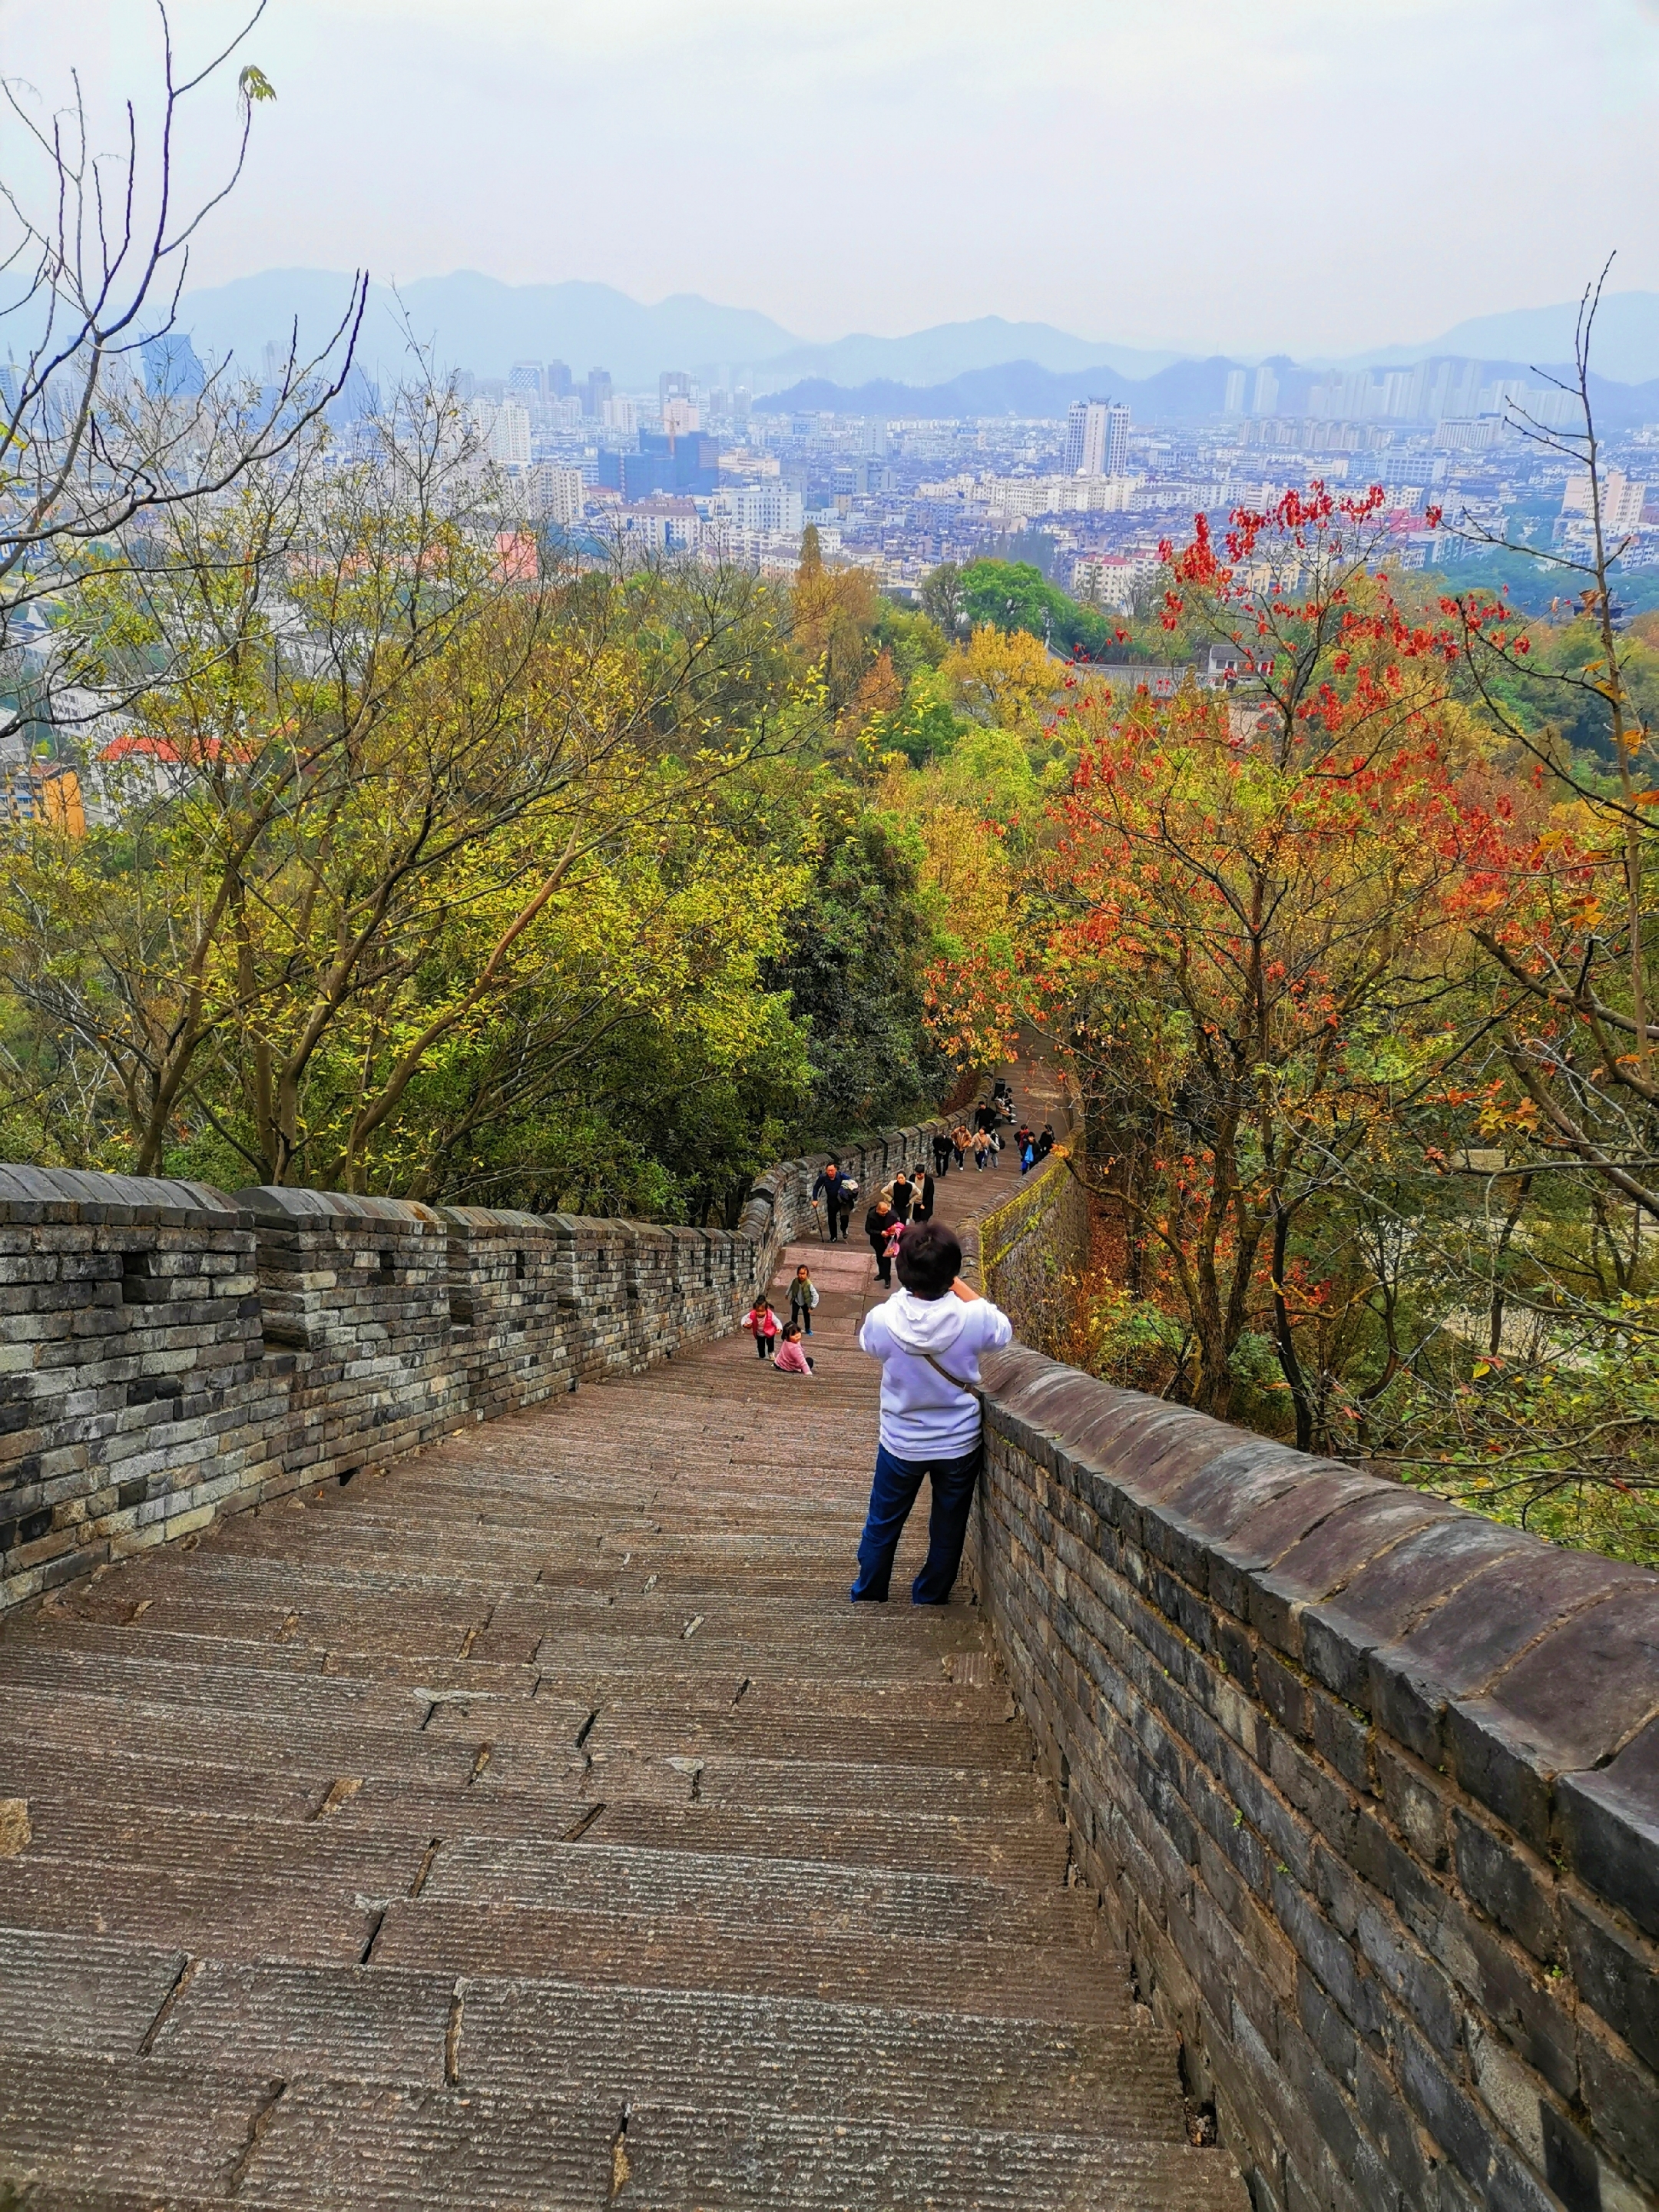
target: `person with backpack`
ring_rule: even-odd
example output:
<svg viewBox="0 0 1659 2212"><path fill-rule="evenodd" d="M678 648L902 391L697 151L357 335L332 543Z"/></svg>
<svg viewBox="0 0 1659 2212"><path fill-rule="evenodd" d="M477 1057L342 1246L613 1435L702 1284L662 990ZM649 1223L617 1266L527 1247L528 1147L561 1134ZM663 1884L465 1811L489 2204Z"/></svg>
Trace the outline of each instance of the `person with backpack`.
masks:
<svg viewBox="0 0 1659 2212"><path fill-rule="evenodd" d="M801 1328L793 1321L787 1329L772 1362L776 1371L799 1375L812 1380L814 1375L814 1363L805 1352Z"/></svg>
<svg viewBox="0 0 1659 2212"><path fill-rule="evenodd" d="M818 1292L811 1279L808 1267L804 1264L799 1267L791 1282L789 1292L790 1325L806 1335L811 1334L811 1316L818 1303Z"/></svg>
<svg viewBox="0 0 1659 2212"><path fill-rule="evenodd" d="M781 1330L781 1322L766 1297L762 1293L744 1316L741 1325L753 1334L759 1358L764 1361L769 1358Z"/></svg>
<svg viewBox="0 0 1659 2212"><path fill-rule="evenodd" d="M913 1603L945 1604L950 1595L960 1562L981 1462L980 1357L1012 1340L1008 1317L960 1280L961 1244L948 1225L934 1221L915 1224L902 1237L897 1258L901 1289L868 1314L860 1332L860 1347L882 1362L879 1438L869 1510L858 1551L858 1573L850 1592L853 1601L886 1602L896 1546L925 1478L932 1497L927 1557L911 1589Z"/></svg>
<svg viewBox="0 0 1659 2212"><path fill-rule="evenodd" d="M859 1194L860 1186L855 1178L845 1174L842 1176L839 1199L839 1218L842 1241L850 1242L850 1224Z"/></svg>
<svg viewBox="0 0 1659 2212"><path fill-rule="evenodd" d="M829 1241L833 1243L840 1233L841 1217L840 1204L842 1177L839 1164L832 1155L824 1164L811 1188L811 1197L814 1211L817 1212L820 1198L823 1202L823 1210L828 1221Z"/></svg>

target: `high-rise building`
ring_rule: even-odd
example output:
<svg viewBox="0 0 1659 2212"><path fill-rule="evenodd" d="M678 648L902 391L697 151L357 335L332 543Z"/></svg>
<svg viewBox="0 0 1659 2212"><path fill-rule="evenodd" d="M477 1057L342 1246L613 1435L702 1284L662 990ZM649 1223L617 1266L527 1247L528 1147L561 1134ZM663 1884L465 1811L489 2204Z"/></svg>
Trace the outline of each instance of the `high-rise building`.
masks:
<svg viewBox="0 0 1659 2212"><path fill-rule="evenodd" d="M689 397L682 394L666 396L660 404L663 431L672 439L698 431L701 426L700 410Z"/></svg>
<svg viewBox="0 0 1659 2212"><path fill-rule="evenodd" d="M278 339L270 339L264 342L262 350L262 382L268 386L279 386L283 381L289 362L289 348Z"/></svg>
<svg viewBox="0 0 1659 2212"><path fill-rule="evenodd" d="M531 422L528 409L517 400L502 400L489 430L489 458L499 466L528 468L531 459Z"/></svg>
<svg viewBox="0 0 1659 2212"><path fill-rule="evenodd" d="M692 380L688 373L678 371L664 371L659 376L659 404L665 409L668 401L677 398L690 401L692 396Z"/></svg>
<svg viewBox="0 0 1659 2212"><path fill-rule="evenodd" d="M562 361L551 361L546 364L544 390L547 398L556 399L562 399L569 395L573 388L573 380L569 366Z"/></svg>
<svg viewBox="0 0 1659 2212"><path fill-rule="evenodd" d="M1250 411L1255 416L1269 416L1277 413L1279 402L1279 381L1277 374L1271 367L1264 363L1258 367L1254 381Z"/></svg>
<svg viewBox="0 0 1659 2212"><path fill-rule="evenodd" d="M1609 470L1602 478L1600 486L1602 526L1607 537L1616 538L1640 527L1648 486L1631 480L1620 470ZM1592 514L1590 477L1586 473L1568 477L1564 490L1561 511L1563 517L1582 517L1588 522Z"/></svg>
<svg viewBox="0 0 1659 2212"><path fill-rule="evenodd" d="M580 525L583 517L584 486L581 470L544 462L532 469L531 486L537 510L542 520L560 528L569 529Z"/></svg>
<svg viewBox="0 0 1659 2212"><path fill-rule="evenodd" d="M1232 368L1228 374L1225 383L1223 413L1229 416L1242 415L1244 410L1246 374L1243 368Z"/></svg>
<svg viewBox="0 0 1659 2212"><path fill-rule="evenodd" d="M544 395L544 370L540 362L521 361L514 363L509 373L508 390L527 399L539 400Z"/></svg>
<svg viewBox="0 0 1659 2212"><path fill-rule="evenodd" d="M1131 422L1131 411L1127 403L1114 402L1108 406L1106 412L1105 447L1102 473L1114 477L1127 473L1129 431Z"/></svg>
<svg viewBox="0 0 1659 2212"><path fill-rule="evenodd" d="M801 531L804 522L804 500L798 487L781 481L735 489L729 496L733 520L739 529L761 534L793 536Z"/></svg>
<svg viewBox="0 0 1659 2212"><path fill-rule="evenodd" d="M146 389L152 397L168 398L201 396L205 387L205 372L189 337L182 332L170 331L142 342L141 351Z"/></svg>
<svg viewBox="0 0 1659 2212"><path fill-rule="evenodd" d="M1066 474L1103 474L1106 402L1090 399L1073 403L1069 410L1064 466Z"/></svg>
<svg viewBox="0 0 1659 2212"><path fill-rule="evenodd" d="M605 401L612 395L612 380L610 371L602 368L590 368L584 389L584 413L591 416L599 416Z"/></svg>
<svg viewBox="0 0 1659 2212"><path fill-rule="evenodd" d="M0 404L9 422L21 406L23 385L23 371L15 362L0 363Z"/></svg>

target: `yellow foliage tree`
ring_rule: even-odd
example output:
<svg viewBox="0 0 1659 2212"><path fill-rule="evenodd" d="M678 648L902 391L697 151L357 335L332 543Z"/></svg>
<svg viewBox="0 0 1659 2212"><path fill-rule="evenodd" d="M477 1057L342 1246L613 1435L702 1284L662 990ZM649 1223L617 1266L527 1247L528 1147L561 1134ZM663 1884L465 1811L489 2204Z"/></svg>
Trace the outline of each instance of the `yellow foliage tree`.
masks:
<svg viewBox="0 0 1659 2212"><path fill-rule="evenodd" d="M1063 680L1063 672L1040 641L1023 630L1005 634L988 624L976 629L966 645L952 648L942 666L954 704L979 720L1006 729L1035 726Z"/></svg>

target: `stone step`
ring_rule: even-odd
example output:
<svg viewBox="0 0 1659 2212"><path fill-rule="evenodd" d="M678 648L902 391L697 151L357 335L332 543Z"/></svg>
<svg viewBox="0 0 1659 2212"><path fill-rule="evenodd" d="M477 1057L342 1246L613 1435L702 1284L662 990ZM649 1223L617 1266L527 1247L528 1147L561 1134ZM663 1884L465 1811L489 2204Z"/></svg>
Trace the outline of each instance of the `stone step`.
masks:
<svg viewBox="0 0 1659 2212"><path fill-rule="evenodd" d="M295 2081L288 2084L191 2074L150 2061L18 2060L0 2085L0 2159L41 2179L34 2205L75 2205L88 2212L132 2212L165 2200L170 2212L425 2212L464 2203L479 2212L594 2212L594 2208L724 2206L740 2212L1247 2212L1247 2200L1225 2153L1136 2138L884 2124L676 2107L641 2099L614 2112L489 2092Z"/></svg>
<svg viewBox="0 0 1659 2212"><path fill-rule="evenodd" d="M585 1742L593 1757L690 1753L732 1759L796 1760L816 1764L884 1765L1030 1772L1030 1757L1025 1734L1000 1721L977 1722L964 1715L933 1723L896 1714L845 1717L806 1712L782 1715L751 1710L696 1715L602 1708ZM516 1723L532 1716L514 1711L509 1717Z"/></svg>
<svg viewBox="0 0 1659 2212"><path fill-rule="evenodd" d="M349 1964L361 1960L374 1937L385 1902L367 1893L335 1889L313 1879L271 1880L243 1875L228 1883L218 1872L64 1860L36 1860L29 1856L0 1860L0 1927L87 1936L118 1931L125 1940L204 1955L235 1959L275 1958L306 1963Z"/></svg>
<svg viewBox="0 0 1659 2212"><path fill-rule="evenodd" d="M798 1805L770 1808L702 1803L672 1806L606 1800L604 1811L585 1835L591 1843L663 1850L788 1857L985 1876L994 1881L1054 1887L1065 1882L1069 1854L1067 1833L1057 1820L973 1820L857 1808L819 1810Z"/></svg>
<svg viewBox="0 0 1659 2212"><path fill-rule="evenodd" d="M763 1934L712 1915L543 1911L457 1904L424 1896L390 1906L374 1948L374 1963L448 1972L529 1976L587 1984L799 1997L923 2008L944 2002L966 2014L1055 2022L1115 2022L1134 2018L1124 1960L1115 1950L1091 1950L1081 1936L1063 1944L1005 1943L995 1929L972 1941L930 1942L923 1930L880 1942L823 1931L804 1916L770 1924Z"/></svg>
<svg viewBox="0 0 1659 2212"><path fill-rule="evenodd" d="M101 1757L124 1749L154 1757L235 1767L239 1763L301 1779L382 1773L440 1786L465 1784L477 1747L450 1735L423 1734L414 1710L407 1729L313 1720L275 1720L157 1705L145 1706L118 1698L9 1690L0 1710L0 1769L9 1771L12 1748L25 1752L30 1742L46 1735L58 1750Z"/></svg>
<svg viewBox="0 0 1659 2212"><path fill-rule="evenodd" d="M210 1961L182 1984L150 2044L156 2060L195 2069L474 2088L532 2100L556 2085L559 2098L612 2110L637 2099L941 2125L1024 2125L1039 2131L1085 2126L1115 2136L1184 2140L1172 2038L1146 2025L1060 2026L957 2014L946 2001L927 2011L721 1993L414 1972L385 1966L338 1969ZM36 2022L26 2041L50 2049L51 2022Z"/></svg>
<svg viewBox="0 0 1659 2212"><path fill-rule="evenodd" d="M447 1794L390 1792L368 1784L319 1819L315 1803L293 1803L270 1817L251 1812L234 1776L204 1793L199 1774L178 1767L167 1802L118 1802L84 1792L67 1777L56 1792L31 1791L29 1865L46 1859L219 1872L226 1878L313 1879L377 1895L404 1895L432 1844L464 1835L562 1838L580 1822L589 1842L652 1850L721 1852L968 1875L1051 1888L1066 1881L1068 1847L1066 1832L1054 1819L975 1819L848 1807L787 1805L775 1808L623 1800L461 1789ZM690 1778L674 1776L681 1797L689 1796Z"/></svg>
<svg viewBox="0 0 1659 2212"><path fill-rule="evenodd" d="M881 1807L942 1818L953 1814L1032 1818L1048 1800L1040 1780L1030 1772L1006 1770L730 1759L692 1752L684 1755L691 1765L670 1764L682 1754L659 1753L644 1757L595 1753L581 1788L589 1797L632 1797L666 1803L690 1801L692 1769L696 1768L697 1802L735 1805L830 1808L861 1801L851 1793L877 1791ZM532 1785L543 1772L533 1755L506 1740L493 1755L486 1785L510 1789Z"/></svg>
<svg viewBox="0 0 1659 2212"><path fill-rule="evenodd" d="M1222 2151L1095 2130L1069 2134L1021 2127L994 2130L821 2120L661 2107L644 2100L629 2112L621 2143L628 2179L616 2203L660 2206L720 2205L738 2212L1249 2212L1249 2200L1232 2160ZM934 2066L949 2066L948 2044Z"/></svg>
<svg viewBox="0 0 1659 2212"><path fill-rule="evenodd" d="M826 1932L879 1938L926 1932L933 1941L972 1940L992 1933L1006 1943L1074 1940L1094 1919L1094 1905L1082 1890L1037 1891L979 1878L708 1853L688 1853L471 1837L444 1844L433 1862L421 1895L437 1900L562 1910L600 1908L637 1915L651 1924L665 1925L679 1911L698 1914L737 1929L760 1924L781 1928L800 1917Z"/></svg>

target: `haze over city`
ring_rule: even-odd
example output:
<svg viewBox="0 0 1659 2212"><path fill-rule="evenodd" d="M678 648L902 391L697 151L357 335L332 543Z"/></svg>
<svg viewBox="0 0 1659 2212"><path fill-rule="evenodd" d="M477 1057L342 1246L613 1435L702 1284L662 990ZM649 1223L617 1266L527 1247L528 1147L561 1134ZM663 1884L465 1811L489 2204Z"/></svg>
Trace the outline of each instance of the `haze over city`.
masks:
<svg viewBox="0 0 1659 2212"><path fill-rule="evenodd" d="M1359 9L1309 0L1060 1L1014 17L988 0L851 0L827 12L789 0L615 0L605 7L521 0L280 0L248 43L279 94L257 132L244 185L198 242L191 283L207 286L276 266L362 267L399 283L470 267L513 283L599 280L646 301L686 291L763 313L809 341L997 314L1136 347L1311 356L1427 342L1465 318L1576 297L1591 264L1616 246L1620 288L1659 288L1659 10L1650 0L1387 0ZM155 39L145 11L99 0L45 8L3 0L0 27L6 71L60 97L72 56L97 100L131 82ZM182 0L173 16L186 64L216 48L229 17L219 0Z"/></svg>

